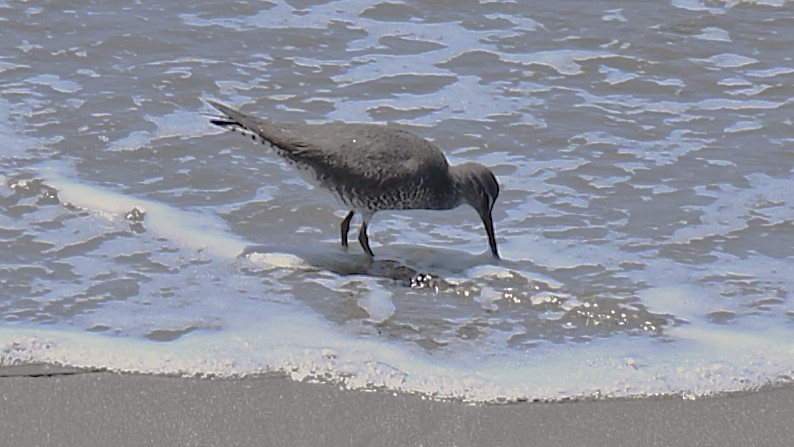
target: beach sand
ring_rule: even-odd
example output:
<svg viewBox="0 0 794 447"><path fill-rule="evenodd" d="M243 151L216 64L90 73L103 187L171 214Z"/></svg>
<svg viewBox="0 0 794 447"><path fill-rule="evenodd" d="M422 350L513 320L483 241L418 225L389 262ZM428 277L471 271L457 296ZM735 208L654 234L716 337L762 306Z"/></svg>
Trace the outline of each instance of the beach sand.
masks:
<svg viewBox="0 0 794 447"><path fill-rule="evenodd" d="M103 372L85 372L45 366L0 367L0 446L298 446L307 445L358 446L397 446L414 445L437 446L629 446L790 446L794 438L794 387L773 387L757 391L688 400L679 397L549 403L537 402L482 405L430 400L420 396L380 391L345 390L334 384L300 383L278 375L240 379L197 379Z"/></svg>

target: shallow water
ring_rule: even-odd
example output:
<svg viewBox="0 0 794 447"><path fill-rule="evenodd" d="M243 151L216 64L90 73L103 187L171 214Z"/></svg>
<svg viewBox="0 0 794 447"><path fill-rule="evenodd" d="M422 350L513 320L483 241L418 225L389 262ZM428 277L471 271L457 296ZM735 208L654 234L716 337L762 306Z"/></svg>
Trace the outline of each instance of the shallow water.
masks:
<svg viewBox="0 0 794 447"><path fill-rule="evenodd" d="M336 380L350 387L380 387L476 401L668 394L695 396L791 380L794 364L794 201L794 55L794 5L790 2L707 2L675 0L669 3L581 2L388 2L295 0L287 2L165 4L0 2L0 238L0 364L46 362L147 373L241 375L283 370L299 380ZM376 261L370 264L356 243L346 252L339 247L338 225L345 213L325 191L311 188L284 163L242 137L210 126L205 99L215 99L279 121L396 122L442 146L453 163L473 160L492 166L503 188L493 214L503 262L491 262L480 220L472 209L379 213L369 230Z"/></svg>

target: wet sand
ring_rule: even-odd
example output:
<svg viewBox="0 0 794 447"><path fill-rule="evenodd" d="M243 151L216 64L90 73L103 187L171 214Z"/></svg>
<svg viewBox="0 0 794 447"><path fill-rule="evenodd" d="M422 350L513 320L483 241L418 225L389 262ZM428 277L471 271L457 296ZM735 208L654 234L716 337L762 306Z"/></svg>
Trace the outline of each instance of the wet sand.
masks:
<svg viewBox="0 0 794 447"><path fill-rule="evenodd" d="M570 446L673 446L677 445L720 446L764 446L789 445L794 435L794 387L777 387L758 391L692 400L660 398L553 403L530 402L500 405L470 405L459 402L433 401L414 395L346 390L330 384L299 383L281 376L240 379L194 379L100 372L76 372L56 367L0 367L0 432L3 445L26 446L150 446L323 445L356 446L450 445L463 446L497 445Z"/></svg>

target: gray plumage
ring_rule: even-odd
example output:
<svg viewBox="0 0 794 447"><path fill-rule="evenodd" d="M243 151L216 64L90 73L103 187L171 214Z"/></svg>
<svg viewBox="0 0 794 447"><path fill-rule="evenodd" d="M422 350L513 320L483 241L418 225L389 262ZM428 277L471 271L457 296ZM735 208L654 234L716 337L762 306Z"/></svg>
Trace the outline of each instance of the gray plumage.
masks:
<svg viewBox="0 0 794 447"><path fill-rule="evenodd" d="M212 119L211 123L224 128L239 131L257 141L268 145L316 184L328 189L350 210L341 224L341 244L346 247L350 222L356 211L363 217L358 239L367 254L374 256L368 242L367 227L375 212L381 210L424 209L445 210L467 203L476 209L484 224L493 257L499 258L491 215L494 203L499 193L499 186L493 173L486 167L477 163L449 164L442 151L432 143L410 132L396 127L373 124L330 123L324 124L277 124L264 119L253 117L214 101L207 101L225 116L221 119Z"/></svg>

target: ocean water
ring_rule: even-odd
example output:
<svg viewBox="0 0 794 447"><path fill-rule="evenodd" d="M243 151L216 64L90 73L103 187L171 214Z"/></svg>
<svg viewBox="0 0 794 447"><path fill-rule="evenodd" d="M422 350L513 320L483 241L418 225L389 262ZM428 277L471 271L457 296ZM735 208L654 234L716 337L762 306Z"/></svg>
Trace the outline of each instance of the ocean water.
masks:
<svg viewBox="0 0 794 447"><path fill-rule="evenodd" d="M0 2L0 365L42 363L166 375L242 377L277 371L298 380L331 381L349 388L375 388L476 402L674 394L688 398L791 381L794 373L794 117L794 3L782 1L557 2L292 0L287 2ZM492 166L502 188L493 216L503 261L492 261L477 213L465 206L453 211L379 212L369 230L376 261L369 262L356 242L346 251L339 246L339 223L347 211L260 145L210 126L209 98L279 121L395 122L437 143L454 163L471 160Z"/></svg>

